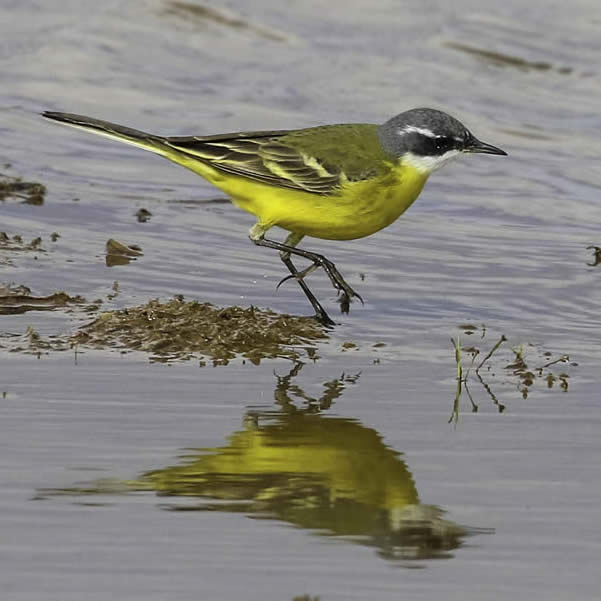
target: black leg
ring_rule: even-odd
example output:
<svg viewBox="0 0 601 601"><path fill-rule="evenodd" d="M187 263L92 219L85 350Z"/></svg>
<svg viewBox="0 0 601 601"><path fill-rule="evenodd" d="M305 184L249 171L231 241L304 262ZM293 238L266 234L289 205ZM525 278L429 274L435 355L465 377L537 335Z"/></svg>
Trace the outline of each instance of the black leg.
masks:
<svg viewBox="0 0 601 601"><path fill-rule="evenodd" d="M330 318L317 299L311 291L305 281L301 278L297 278L298 272L291 259L289 251L281 254L281 259L288 268L292 275L290 277L295 278L311 304L316 313L316 319L325 326L331 327L336 325L334 321Z"/></svg>
<svg viewBox="0 0 601 601"><path fill-rule="evenodd" d="M322 267L328 276L334 288L338 291L341 296L340 301L341 309L343 313L348 313L350 304L352 297L356 297L363 303L361 296L353 290L351 286L347 284L332 262L322 255L270 240L260 237L254 238L251 236L252 241L258 245L279 250L282 254L282 259L286 255L298 255L311 261L316 265ZM298 272L295 267L287 264L291 273L299 283L307 295L307 292L302 285L304 276L309 271Z"/></svg>

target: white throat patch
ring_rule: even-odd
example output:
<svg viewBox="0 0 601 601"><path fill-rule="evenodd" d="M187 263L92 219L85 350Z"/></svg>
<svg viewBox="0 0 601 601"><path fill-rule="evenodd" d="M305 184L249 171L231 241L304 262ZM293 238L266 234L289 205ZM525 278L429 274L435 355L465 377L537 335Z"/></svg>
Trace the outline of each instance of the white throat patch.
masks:
<svg viewBox="0 0 601 601"><path fill-rule="evenodd" d="M440 168L445 164L459 155L462 154L459 150L454 149L448 151L441 155L437 156L422 156L409 152L405 153L401 158L401 163L409 165L424 174L429 174Z"/></svg>

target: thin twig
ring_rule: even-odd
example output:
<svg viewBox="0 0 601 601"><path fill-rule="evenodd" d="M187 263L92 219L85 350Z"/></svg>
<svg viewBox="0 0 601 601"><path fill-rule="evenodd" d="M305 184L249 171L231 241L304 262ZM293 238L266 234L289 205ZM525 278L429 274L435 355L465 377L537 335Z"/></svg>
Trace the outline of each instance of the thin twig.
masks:
<svg viewBox="0 0 601 601"><path fill-rule="evenodd" d="M503 342L507 341L507 339L503 334L499 340L481 362L476 369L476 374L480 370L486 361L491 358L492 354L493 355Z"/></svg>

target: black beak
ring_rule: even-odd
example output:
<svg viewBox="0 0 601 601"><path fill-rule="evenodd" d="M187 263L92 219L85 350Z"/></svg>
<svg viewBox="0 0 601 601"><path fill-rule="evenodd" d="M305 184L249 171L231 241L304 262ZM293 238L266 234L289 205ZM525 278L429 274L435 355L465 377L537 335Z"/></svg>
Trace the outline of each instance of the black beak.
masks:
<svg viewBox="0 0 601 601"><path fill-rule="evenodd" d="M477 153L497 155L507 155L507 152L499 148L489 144L480 141L473 137L468 143L464 150L470 153Z"/></svg>

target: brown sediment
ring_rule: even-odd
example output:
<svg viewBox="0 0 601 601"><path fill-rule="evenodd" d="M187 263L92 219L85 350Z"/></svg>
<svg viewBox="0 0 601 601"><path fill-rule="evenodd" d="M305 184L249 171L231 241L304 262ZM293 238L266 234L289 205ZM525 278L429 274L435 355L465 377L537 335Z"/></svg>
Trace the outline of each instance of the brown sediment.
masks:
<svg viewBox="0 0 601 601"><path fill-rule="evenodd" d="M114 348L144 351L152 354L154 360L163 361L195 358L208 359L215 365L224 365L237 356L242 356L257 365L262 359L281 357L293 359L299 357L303 346L328 338L324 329L314 318L285 315L254 307L246 308L235 306L220 308L208 303L196 302L185 302L180 298L165 302L152 300L142 306L103 313L71 338L72 342L99 348Z"/></svg>

